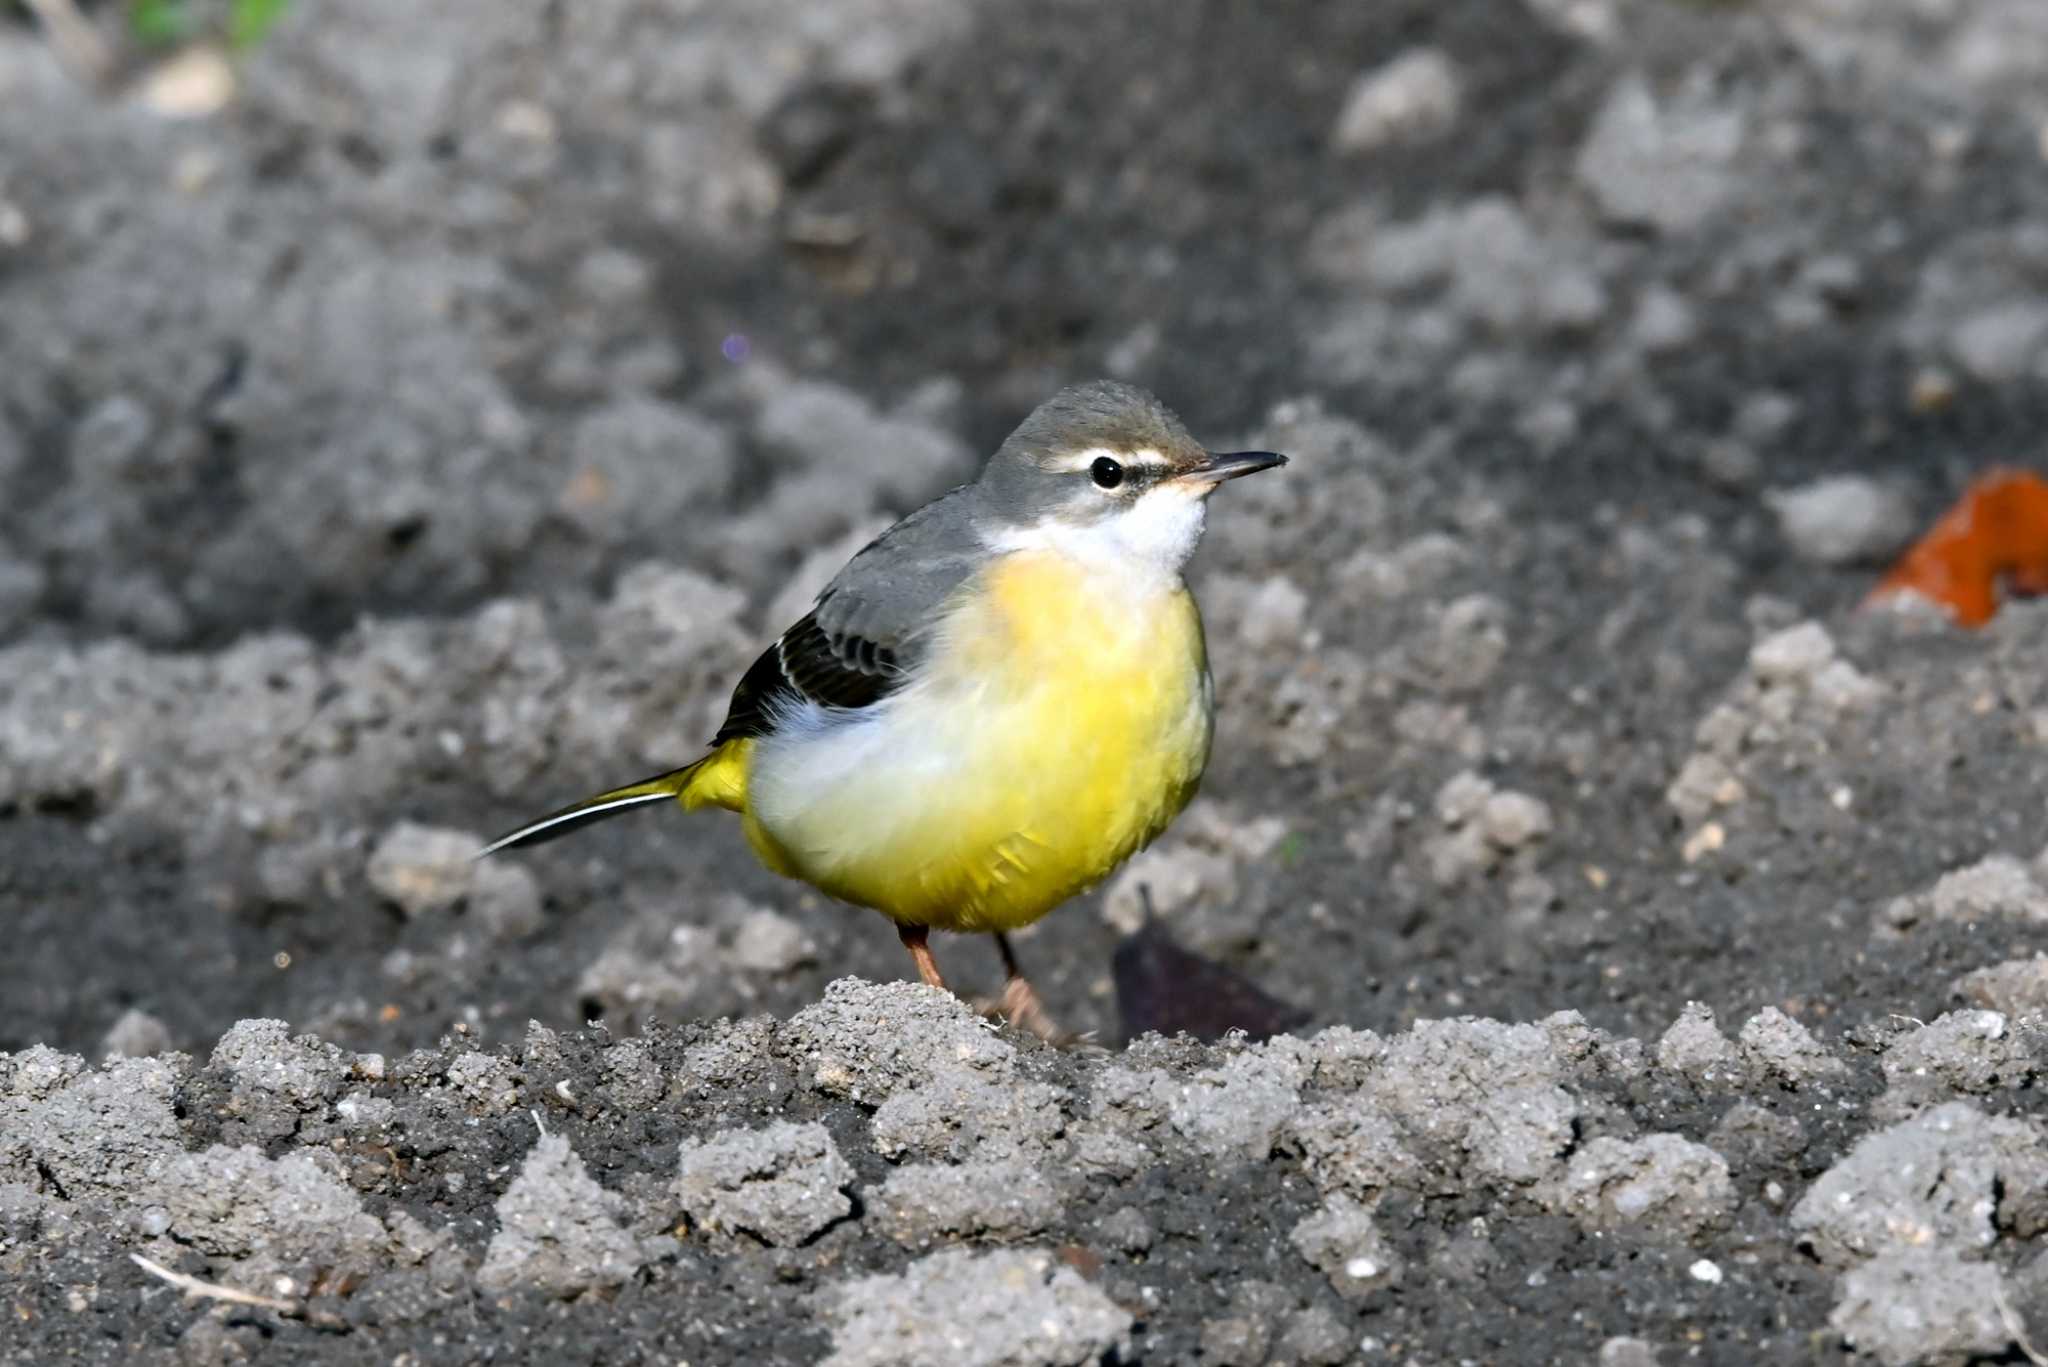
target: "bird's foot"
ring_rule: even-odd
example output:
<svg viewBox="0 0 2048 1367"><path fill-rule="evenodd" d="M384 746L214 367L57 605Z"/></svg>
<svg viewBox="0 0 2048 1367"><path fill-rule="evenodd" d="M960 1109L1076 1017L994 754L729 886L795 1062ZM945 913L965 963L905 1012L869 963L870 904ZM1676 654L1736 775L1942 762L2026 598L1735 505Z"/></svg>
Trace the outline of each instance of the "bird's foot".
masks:
<svg viewBox="0 0 2048 1367"><path fill-rule="evenodd" d="M1020 976L1012 976L1006 980L1001 996L995 999L981 998L971 1003L979 1013L989 1018L1001 1020L1058 1048L1084 1046L1093 1042L1093 1032L1078 1033L1061 1030L1028 980Z"/></svg>

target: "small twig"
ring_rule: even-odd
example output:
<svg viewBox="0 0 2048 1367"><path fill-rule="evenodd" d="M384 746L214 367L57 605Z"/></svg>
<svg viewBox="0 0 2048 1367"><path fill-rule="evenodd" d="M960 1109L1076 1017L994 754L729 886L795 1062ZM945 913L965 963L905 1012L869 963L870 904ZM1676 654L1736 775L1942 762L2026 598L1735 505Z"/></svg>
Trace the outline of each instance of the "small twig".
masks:
<svg viewBox="0 0 2048 1367"><path fill-rule="evenodd" d="M61 62L84 84L103 89L111 83L116 67L115 55L102 33L80 10L75 0L24 0L25 5L35 16L44 30L51 47Z"/></svg>
<svg viewBox="0 0 2048 1367"><path fill-rule="evenodd" d="M189 1297L207 1299L268 1310L322 1329L346 1332L348 1325L340 1316L310 1308L304 1299L291 1299L266 1296L208 1282L166 1267L141 1254L131 1252L129 1256L134 1263L147 1273L179 1288Z"/></svg>
<svg viewBox="0 0 2048 1367"><path fill-rule="evenodd" d="M2010 1302L2002 1284L1994 1287L1993 1302L2006 1330L2025 1357L2036 1367L2048 1367L2048 1359L2031 1342L2024 1323Z"/></svg>
<svg viewBox="0 0 2048 1367"><path fill-rule="evenodd" d="M130 1252L130 1259L146 1272L179 1288L191 1297L211 1299L268 1309L285 1314L302 1314L305 1308L301 1303L256 1294L204 1281L164 1266L139 1253Z"/></svg>

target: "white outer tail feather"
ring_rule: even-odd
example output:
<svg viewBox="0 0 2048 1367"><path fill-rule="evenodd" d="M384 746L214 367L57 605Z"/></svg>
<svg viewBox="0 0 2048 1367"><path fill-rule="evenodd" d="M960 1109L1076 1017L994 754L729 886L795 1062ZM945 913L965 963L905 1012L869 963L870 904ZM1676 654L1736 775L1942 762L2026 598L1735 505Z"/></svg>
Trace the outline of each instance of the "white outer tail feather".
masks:
<svg viewBox="0 0 2048 1367"><path fill-rule="evenodd" d="M535 841L556 827L580 825L608 814L636 806L675 801L674 792L654 791L579 804L538 819L497 838L472 857L482 859L509 847Z"/></svg>

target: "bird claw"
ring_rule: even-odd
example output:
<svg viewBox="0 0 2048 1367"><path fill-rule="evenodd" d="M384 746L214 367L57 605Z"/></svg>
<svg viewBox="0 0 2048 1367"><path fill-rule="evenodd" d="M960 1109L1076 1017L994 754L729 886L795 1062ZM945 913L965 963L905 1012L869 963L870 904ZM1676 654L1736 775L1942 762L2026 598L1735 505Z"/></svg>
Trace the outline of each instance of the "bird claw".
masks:
<svg viewBox="0 0 2048 1367"><path fill-rule="evenodd" d="M1008 978L1000 998L978 998L970 1004L978 1013L1027 1032L1057 1048L1084 1046L1093 1042L1094 1032L1079 1033L1063 1031L1057 1025L1028 981L1020 976Z"/></svg>

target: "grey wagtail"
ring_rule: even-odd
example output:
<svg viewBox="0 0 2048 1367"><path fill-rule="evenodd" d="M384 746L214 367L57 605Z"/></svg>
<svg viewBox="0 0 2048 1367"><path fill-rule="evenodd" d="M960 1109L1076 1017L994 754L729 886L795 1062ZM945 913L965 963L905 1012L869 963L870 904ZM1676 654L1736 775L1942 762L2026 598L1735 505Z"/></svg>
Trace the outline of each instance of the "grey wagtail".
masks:
<svg viewBox="0 0 2048 1367"><path fill-rule="evenodd" d="M1286 463L1274 452L1208 453L1150 393L1101 380L1067 388L1042 404L1004 441L977 478L911 513L855 555L789 630L744 673L707 754L681 768L591 797L501 836L483 854L542 841L633 807L669 801L738 811L749 846L769 869L891 918L924 983L946 987L926 939L931 929L993 932L1007 975L1002 1008L1013 1023L1049 1036L1050 1024L1005 937L1106 876L1161 833L1192 797L1212 746L1213 694L1200 615L1180 573L1203 532L1207 499L1222 482Z"/></svg>

